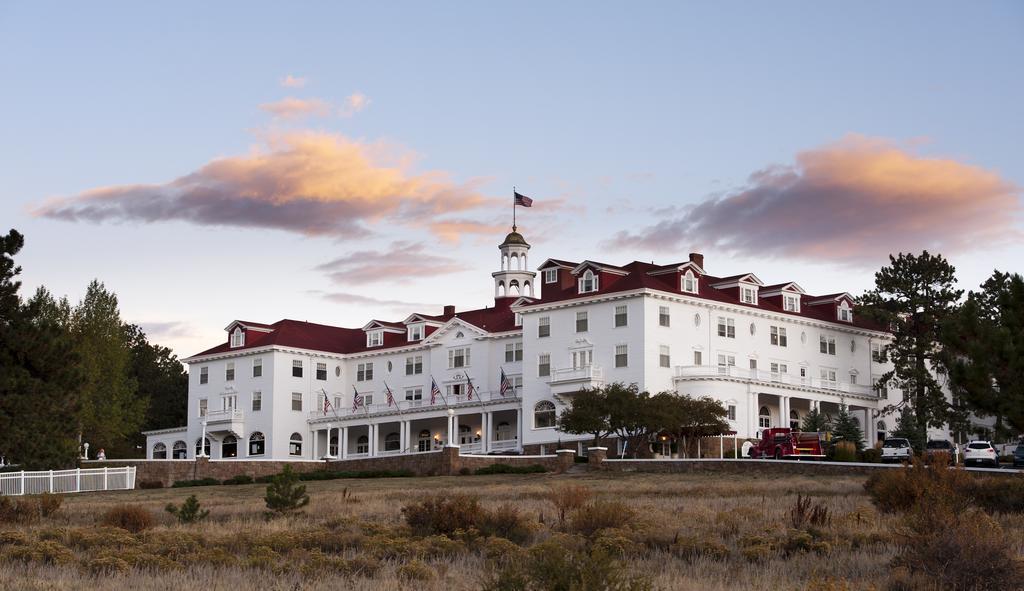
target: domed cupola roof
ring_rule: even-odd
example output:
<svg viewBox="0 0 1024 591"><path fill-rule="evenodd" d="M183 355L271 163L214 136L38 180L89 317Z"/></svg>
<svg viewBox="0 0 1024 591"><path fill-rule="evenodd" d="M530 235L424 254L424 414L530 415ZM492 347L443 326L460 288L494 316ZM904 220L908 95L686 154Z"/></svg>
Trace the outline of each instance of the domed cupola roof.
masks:
<svg viewBox="0 0 1024 591"><path fill-rule="evenodd" d="M503 242L499 247L503 247L509 245L522 245L529 246L524 237L519 233L513 229L513 231L506 236Z"/></svg>

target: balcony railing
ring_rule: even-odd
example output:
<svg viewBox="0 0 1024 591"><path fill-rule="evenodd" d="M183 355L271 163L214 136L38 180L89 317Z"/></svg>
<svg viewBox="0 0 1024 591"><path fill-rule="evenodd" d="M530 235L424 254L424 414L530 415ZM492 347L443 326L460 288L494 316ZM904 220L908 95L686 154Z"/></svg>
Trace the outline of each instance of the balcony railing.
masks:
<svg viewBox="0 0 1024 591"><path fill-rule="evenodd" d="M734 366L675 366L675 380L701 379L723 377L773 384L815 389L825 391L863 396L879 396L870 384L856 384L819 378L805 377L784 373L758 369L750 369Z"/></svg>
<svg viewBox="0 0 1024 591"><path fill-rule="evenodd" d="M398 399L390 407L384 400L385 394L374 392L374 398L383 401L370 404L363 404L353 408L350 404L344 408L330 409L325 413L321 410L312 411L308 415L309 419L324 419L335 417L343 419L369 415L394 413L440 411L450 408L467 408L478 407L501 402L513 402L518 398L509 391L505 396L501 396L500 391L481 391L475 392L471 400L467 395L451 396L437 396L435 402L431 404L429 393L425 394L423 399L417 400Z"/></svg>
<svg viewBox="0 0 1024 591"><path fill-rule="evenodd" d="M552 385L589 381L598 382L603 381L603 372L601 367L592 365L573 368L561 368L553 369L548 382Z"/></svg>
<svg viewBox="0 0 1024 591"><path fill-rule="evenodd" d="M239 421L243 420L243 411L236 409L231 409L227 410L212 410L207 412L206 419L208 424L227 421Z"/></svg>

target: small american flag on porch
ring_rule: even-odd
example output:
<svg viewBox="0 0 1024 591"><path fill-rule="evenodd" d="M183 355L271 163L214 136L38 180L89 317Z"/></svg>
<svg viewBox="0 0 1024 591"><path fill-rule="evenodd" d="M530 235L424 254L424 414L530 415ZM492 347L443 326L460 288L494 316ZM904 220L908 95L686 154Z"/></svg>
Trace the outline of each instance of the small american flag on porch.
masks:
<svg viewBox="0 0 1024 591"><path fill-rule="evenodd" d="M431 393L430 404L432 405L436 403L436 399L441 393L441 392L435 380L432 377Z"/></svg>
<svg viewBox="0 0 1024 591"><path fill-rule="evenodd" d="M353 387L354 393L352 410L353 412L357 411L359 407L363 405L363 398L358 391L354 385Z"/></svg>

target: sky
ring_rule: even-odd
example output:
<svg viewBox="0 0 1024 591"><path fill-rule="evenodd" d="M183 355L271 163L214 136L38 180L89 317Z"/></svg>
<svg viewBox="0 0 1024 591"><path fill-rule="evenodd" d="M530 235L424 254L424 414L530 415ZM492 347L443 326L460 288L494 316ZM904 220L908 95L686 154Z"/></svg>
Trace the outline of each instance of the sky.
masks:
<svg viewBox="0 0 1024 591"><path fill-rule="evenodd" d="M0 231L15 228L27 237L19 262L25 297L41 285L76 302L94 277L118 294L124 320L143 325L151 339L186 357L227 339L223 329L235 319L270 323L285 318L358 328L371 319L400 320L413 311L437 314L445 303L471 309L491 304L499 244L510 227L512 186L536 201L518 212L519 229L531 244L531 267L549 257L623 264L636 260L672 264L699 250L711 275L753 272L768 284L794 280L810 293L864 292L890 253L929 250L952 260L963 288L974 288L996 269L1021 272L1024 109L1024 4L1017 2L706 3L652 2L105 3L0 1Z"/></svg>

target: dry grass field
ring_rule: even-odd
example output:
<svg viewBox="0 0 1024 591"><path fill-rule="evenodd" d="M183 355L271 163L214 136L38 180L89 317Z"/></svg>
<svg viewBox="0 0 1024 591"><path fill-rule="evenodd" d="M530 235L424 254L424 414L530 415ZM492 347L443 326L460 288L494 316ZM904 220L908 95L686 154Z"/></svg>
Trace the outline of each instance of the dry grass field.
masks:
<svg viewBox="0 0 1024 591"><path fill-rule="evenodd" d="M898 516L878 512L863 490L864 477L746 477L715 475L607 474L585 473L346 480L305 482L312 501L301 513L267 520L261 484L70 495L57 512L32 524L0 524L0 588L50 590L110 589L140 591L160 589L277 589L291 591L329 589L584 589L771 590L899 589L890 565L897 551ZM447 500L462 494L476 495L483 510L496 512L513 542L472 528L432 536L410 529L401 508L436 494ZM135 534L100 524L109 508L123 504L139 505L153 514L157 523ZM179 525L163 508L194 494L211 515L199 524ZM1006 544L1019 555L1024 548L1024 515L994 515ZM564 523L550 497L554 490L586 498L583 492L565 487L584 487L592 493L585 509L567 512ZM808 498L818 514L794 512L799 496ZM523 580L525 570L543 572L547 582Z"/></svg>

